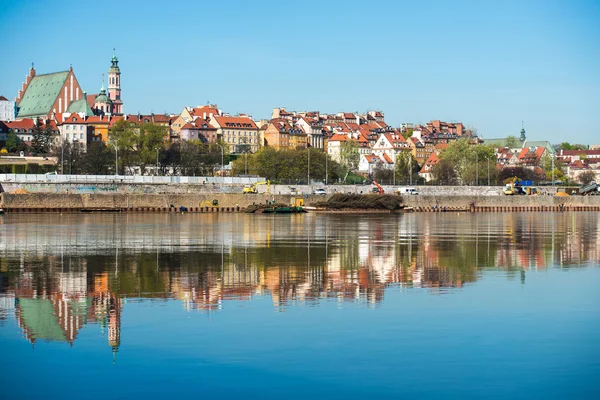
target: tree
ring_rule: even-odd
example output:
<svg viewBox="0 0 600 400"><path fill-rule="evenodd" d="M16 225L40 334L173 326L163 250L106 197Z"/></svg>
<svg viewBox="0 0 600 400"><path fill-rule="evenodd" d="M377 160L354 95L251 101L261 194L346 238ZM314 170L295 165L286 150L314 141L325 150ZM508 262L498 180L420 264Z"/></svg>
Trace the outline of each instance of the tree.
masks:
<svg viewBox="0 0 600 400"><path fill-rule="evenodd" d="M439 162L432 167L431 172L433 180L436 184L443 185L456 185L458 182L456 171L453 163L449 159L443 158L439 160Z"/></svg>
<svg viewBox="0 0 600 400"><path fill-rule="evenodd" d="M510 135L512 136L508 136L505 140L505 147L512 148L520 148L522 145L519 139L518 139L514 136Z"/></svg>
<svg viewBox="0 0 600 400"><path fill-rule="evenodd" d="M317 149L287 149L277 150L271 147L264 147L255 154L251 154L239 156L232 164L233 173L237 175L243 173L246 169L246 156L247 158L247 168L249 173L263 176L273 182L284 182L293 183L306 182L308 178L308 153L310 150L310 174L311 180L316 179L324 181L327 175L328 182L337 180L340 174L340 167L338 163L330 159L328 155L322 151Z"/></svg>
<svg viewBox="0 0 600 400"><path fill-rule="evenodd" d="M441 152L439 156L440 160L446 160L450 163L438 168L444 168L453 165L459 183L470 185L478 184L480 180L487 176L488 169L487 168L488 162L496 162L495 150L493 146L487 145L472 144L468 139L459 139L449 144L444 151ZM441 176L448 178L451 176L445 171Z"/></svg>
<svg viewBox="0 0 600 400"><path fill-rule="evenodd" d="M109 129L109 144L112 150L118 151L118 168L124 171L136 164L136 147L137 137L136 128L135 124L124 120L119 120Z"/></svg>
<svg viewBox="0 0 600 400"><path fill-rule="evenodd" d="M15 132L11 129L8 134L7 136L6 143L6 147L9 152L14 152L18 150L22 142L21 140Z"/></svg>
<svg viewBox="0 0 600 400"><path fill-rule="evenodd" d="M360 155L358 151L358 145L357 141L353 140L347 140L342 143L340 150L340 156L341 164L344 170L344 176L343 181L344 183L349 173L355 171L358 167L360 160Z"/></svg>
<svg viewBox="0 0 600 400"><path fill-rule="evenodd" d="M568 142L563 142L559 144L559 149L568 150L586 150L587 148L587 146L580 144L571 144Z"/></svg>
<svg viewBox="0 0 600 400"><path fill-rule="evenodd" d="M580 183L585 186L596 180L596 174L592 171L590 169L579 174L577 178Z"/></svg>
<svg viewBox="0 0 600 400"><path fill-rule="evenodd" d="M37 118L35 122L33 129L32 127L32 132L31 149L34 155L42 154L46 154L48 150L48 144L45 137L43 128L41 118Z"/></svg>
<svg viewBox="0 0 600 400"><path fill-rule="evenodd" d="M108 175L113 165L113 158L109 148L102 142L91 142L87 148L87 152L81 155L81 168L84 173L95 175Z"/></svg>
<svg viewBox="0 0 600 400"><path fill-rule="evenodd" d="M167 129L165 126L152 123L145 123L140 126L138 134L135 137L135 142L134 146L137 151L138 157L138 165L142 173L146 173L149 165L155 166L159 151L163 150L167 133Z"/></svg>
<svg viewBox="0 0 600 400"><path fill-rule="evenodd" d="M419 174L420 168L418 163L410 151L402 151L396 155L395 164L395 174L396 182L401 182L407 184L411 182L416 183L419 181Z"/></svg>

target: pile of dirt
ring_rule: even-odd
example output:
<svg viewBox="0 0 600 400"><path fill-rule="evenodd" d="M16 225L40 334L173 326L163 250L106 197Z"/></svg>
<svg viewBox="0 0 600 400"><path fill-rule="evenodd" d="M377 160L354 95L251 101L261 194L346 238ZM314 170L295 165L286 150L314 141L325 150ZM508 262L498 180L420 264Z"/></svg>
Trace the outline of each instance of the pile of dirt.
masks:
<svg viewBox="0 0 600 400"><path fill-rule="evenodd" d="M345 194L337 193L332 196L325 202L321 202L313 204L314 206L337 210L344 209L355 210L359 209L370 210L399 210L404 208L401 196L380 194L366 194L362 195L356 194Z"/></svg>
<svg viewBox="0 0 600 400"><path fill-rule="evenodd" d="M558 192L553 196L558 197L571 197L571 195L567 193L563 192Z"/></svg>
<svg viewBox="0 0 600 400"><path fill-rule="evenodd" d="M247 206L244 210L245 213L255 213L262 210L269 208L278 208L289 207L289 205L278 203L268 204L264 204L260 203L262 204L253 204L249 206Z"/></svg>
<svg viewBox="0 0 600 400"><path fill-rule="evenodd" d="M27 189L20 188L18 189L14 190L16 191L11 192L11 194L29 194L29 191L25 190Z"/></svg>

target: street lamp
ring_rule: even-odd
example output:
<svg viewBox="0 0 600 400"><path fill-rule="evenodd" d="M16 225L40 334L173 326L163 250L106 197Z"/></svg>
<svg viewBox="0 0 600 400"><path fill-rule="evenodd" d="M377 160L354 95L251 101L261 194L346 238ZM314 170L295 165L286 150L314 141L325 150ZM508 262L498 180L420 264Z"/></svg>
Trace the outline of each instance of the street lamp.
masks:
<svg viewBox="0 0 600 400"><path fill-rule="evenodd" d="M325 155L325 159L326 169L325 174L326 172L325 181L325 185L329 184L328 183L328 154L326 151Z"/></svg>
<svg viewBox="0 0 600 400"><path fill-rule="evenodd" d="M64 140L63 140L61 148L61 174L64 175L64 150L65 144Z"/></svg>
<svg viewBox="0 0 600 400"><path fill-rule="evenodd" d="M157 153L156 162L156 176L160 175L159 174L159 148L156 148L156 155Z"/></svg>
<svg viewBox="0 0 600 400"><path fill-rule="evenodd" d="M551 154L552 165L551 169L552 167L552 183L553 189L555 185L554 168L554 156L555 155Z"/></svg>
<svg viewBox="0 0 600 400"><path fill-rule="evenodd" d="M118 176L118 148L116 144L117 143L113 143L113 145L115 149L115 176Z"/></svg>
<svg viewBox="0 0 600 400"><path fill-rule="evenodd" d="M248 151L246 151L244 152L245 156L245 173L246 177L248 175L247 168L247 157Z"/></svg>
<svg viewBox="0 0 600 400"><path fill-rule="evenodd" d="M221 177L223 177L224 169L224 147L218 143L214 143L221 148Z"/></svg>
<svg viewBox="0 0 600 400"><path fill-rule="evenodd" d="M478 152L476 155L476 186L478 186Z"/></svg>
<svg viewBox="0 0 600 400"><path fill-rule="evenodd" d="M310 148L307 143L308 156L308 160L307 175L307 184L310 185Z"/></svg>

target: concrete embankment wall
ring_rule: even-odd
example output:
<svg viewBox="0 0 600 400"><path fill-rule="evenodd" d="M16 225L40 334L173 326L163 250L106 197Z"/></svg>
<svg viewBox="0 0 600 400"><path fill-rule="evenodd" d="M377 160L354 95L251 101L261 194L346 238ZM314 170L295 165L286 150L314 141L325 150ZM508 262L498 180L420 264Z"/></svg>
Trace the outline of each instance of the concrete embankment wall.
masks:
<svg viewBox="0 0 600 400"><path fill-rule="evenodd" d="M563 197L543 195L533 196L491 196L437 195L420 195L416 196L404 196L404 204L410 207L420 207L424 208L441 207L463 207L468 208L472 205L476 207L524 207L572 205L573 206L600 206L600 196L573 196Z"/></svg>
<svg viewBox="0 0 600 400"><path fill-rule="evenodd" d="M238 206L242 209L252 204L266 203L267 200L283 204L290 204L293 199L297 197L303 198L307 204L316 201L324 201L324 196L296 196L282 195L206 194L63 194L41 193L19 194L1 193L0 207L8 211L15 210L50 210L54 209L67 210L109 210L160 211L165 208L178 208L182 206L188 208L213 207L215 200L220 208L234 208Z"/></svg>
<svg viewBox="0 0 600 400"><path fill-rule="evenodd" d="M244 208L255 203L259 204L274 200L276 203L289 204L296 198L303 198L306 206L324 201L330 196L320 196L266 195L258 194L252 195L215 193L205 194L198 193L192 194L66 194L40 193L20 194L0 193L0 206L9 212L28 211L51 211L110 210L133 211L165 211L182 206L189 209L212 208L215 200L220 208L231 211ZM420 195L418 196L403 196L405 205L423 211L444 207L454 209L477 207L475 211L523 211L536 210L541 207L587 207L591 210L600 209L600 196L573 196L567 197L543 196L498 196Z"/></svg>

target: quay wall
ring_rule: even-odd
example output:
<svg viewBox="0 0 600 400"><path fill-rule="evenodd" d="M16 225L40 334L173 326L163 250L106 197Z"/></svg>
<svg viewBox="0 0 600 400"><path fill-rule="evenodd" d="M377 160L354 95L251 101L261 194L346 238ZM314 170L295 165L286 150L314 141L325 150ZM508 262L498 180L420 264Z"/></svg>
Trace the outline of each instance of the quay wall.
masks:
<svg viewBox="0 0 600 400"><path fill-rule="evenodd" d="M15 210L40 211L65 210L78 211L83 210L164 211L178 209L182 206L189 209L202 208L213 208L213 203L216 199L219 208L242 209L254 204L259 204L274 200L276 203L289 204L296 198L303 198L307 206L326 200L330 196L298 195L282 195L207 193L138 194L104 193L67 194L47 193L12 194L4 192L0 194L0 207L9 212ZM416 196L403 196L404 205L421 210L436 208L469 208L473 206L480 210L484 207L502 208L515 210L521 208L525 210L537 207L552 207L565 206L572 207L587 206L600 208L600 196L571 196L567 197L549 196L478 196L456 195L420 195Z"/></svg>
<svg viewBox="0 0 600 400"><path fill-rule="evenodd" d="M199 194L225 193L230 194L242 193L244 185L238 184L209 183L203 184L174 184L162 183L158 184L121 182L99 183L95 182L81 183L33 182L18 182L0 181L0 192L11 193L17 191L25 191L30 193L81 194ZM362 194L370 193L374 185L270 185L270 193L277 195L302 194L310 194L315 188L323 188L329 193L343 193ZM438 195L459 196L463 195L476 196L503 196L503 186L414 186L418 191L420 195ZM382 185L386 194L392 194L394 190L404 185ZM550 187L538 187L543 194L554 194L558 189ZM256 190L260 193L267 193L267 185L259 185Z"/></svg>

